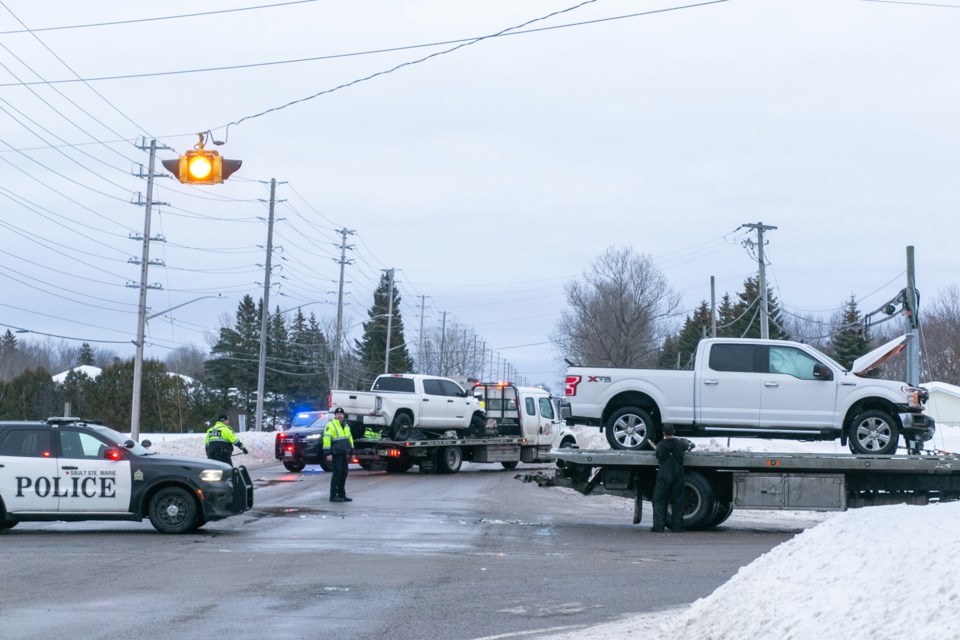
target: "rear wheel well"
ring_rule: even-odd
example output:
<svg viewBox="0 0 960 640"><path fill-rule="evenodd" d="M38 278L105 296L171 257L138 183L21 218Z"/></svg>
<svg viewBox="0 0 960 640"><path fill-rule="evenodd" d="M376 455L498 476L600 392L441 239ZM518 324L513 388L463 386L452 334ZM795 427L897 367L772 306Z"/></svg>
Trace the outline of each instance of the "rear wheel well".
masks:
<svg viewBox="0 0 960 640"><path fill-rule="evenodd" d="M628 391L616 395L612 397L605 407L601 417L601 425L605 425L612 414L624 407L635 407L640 408L648 412L654 421L658 431L662 421L658 406L652 397L646 394L635 391Z"/></svg>

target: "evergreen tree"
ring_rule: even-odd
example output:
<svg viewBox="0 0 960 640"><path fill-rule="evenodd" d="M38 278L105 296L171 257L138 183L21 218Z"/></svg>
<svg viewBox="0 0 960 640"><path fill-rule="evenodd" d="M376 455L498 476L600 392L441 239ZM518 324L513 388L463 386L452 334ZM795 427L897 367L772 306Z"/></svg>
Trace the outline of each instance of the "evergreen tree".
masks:
<svg viewBox="0 0 960 640"><path fill-rule="evenodd" d="M326 339L315 316L312 313L308 321L299 309L290 327L290 359L293 363L292 368L296 375L292 375L290 391L290 412L302 410L321 409L326 407L326 399L329 394L329 384L327 374L328 347Z"/></svg>
<svg viewBox="0 0 960 640"><path fill-rule="evenodd" d="M62 410L61 398L49 372L42 368L28 370L4 384L2 395L0 395L0 419L13 420L37 420L60 414Z"/></svg>
<svg viewBox="0 0 960 640"><path fill-rule="evenodd" d="M18 341L16 336L8 329L0 338L0 380L9 380L17 375L18 359Z"/></svg>
<svg viewBox="0 0 960 640"><path fill-rule="evenodd" d="M840 326L830 342L830 354L842 365L849 370L855 360L871 350L870 338L863 324L862 319L855 297L851 295L844 308L840 320Z"/></svg>
<svg viewBox="0 0 960 640"><path fill-rule="evenodd" d="M747 277L744 283L744 291L738 294L739 299L732 307L732 318L728 321L721 322L724 326L724 336L731 337L760 338L761 334L762 313L761 309L762 303L759 292L759 277ZM783 327L784 323L777 300L768 287L767 292L767 299L769 338L781 340L791 337Z"/></svg>
<svg viewBox="0 0 960 640"><path fill-rule="evenodd" d="M666 350L666 342L664 351L661 356L660 366L664 368L677 369L689 369L692 365L693 357L700 341L710 335L711 327L710 309L706 301L702 301L700 305L692 315L688 315L680 332L671 342L670 346L671 352L668 357Z"/></svg>
<svg viewBox="0 0 960 640"><path fill-rule="evenodd" d="M95 356L92 348L89 343L84 342L80 347L77 358L77 364L80 366L95 366Z"/></svg>
<svg viewBox="0 0 960 640"><path fill-rule="evenodd" d="M360 382L361 388L369 388L375 377L383 372L386 361L387 320L389 308L389 289L390 281L387 274L383 274L374 295L373 304L368 312L368 321L363 323L363 337L355 343L355 350L363 366L363 378ZM400 312L400 291L394 286L393 293L392 316L390 330L390 350L389 371L394 372L410 372L413 368L413 362L407 349L404 328Z"/></svg>
<svg viewBox="0 0 960 640"><path fill-rule="evenodd" d="M257 387L258 375L260 325L260 310L254 303L253 298L247 295L239 302L234 328L221 327L218 342L211 348L211 358L205 365L215 386L220 388L225 408L227 401L227 390L234 387L238 390L246 406L250 407L250 400Z"/></svg>

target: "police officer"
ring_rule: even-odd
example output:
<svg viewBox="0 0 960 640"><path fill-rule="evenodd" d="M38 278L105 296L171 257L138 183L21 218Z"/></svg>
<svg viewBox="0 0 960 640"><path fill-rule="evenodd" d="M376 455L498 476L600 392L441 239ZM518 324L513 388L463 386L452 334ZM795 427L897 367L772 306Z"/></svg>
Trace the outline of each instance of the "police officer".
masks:
<svg viewBox="0 0 960 640"><path fill-rule="evenodd" d="M671 507L671 522L669 528L675 532L684 532L683 516L685 508L683 459L685 452L694 448L695 444L683 438L676 438L674 426L666 423L662 428L664 437L656 448L656 456L660 466L653 494L654 518L652 532L664 532L668 499Z"/></svg>
<svg viewBox="0 0 960 640"><path fill-rule="evenodd" d="M225 414L221 414L214 425L207 430L205 441L206 454L208 458L232 465L232 452L234 445L245 454L250 453L229 426L229 417Z"/></svg>
<svg viewBox="0 0 960 640"><path fill-rule="evenodd" d="M323 437L323 449L326 460L332 463L332 470L330 488L330 502L349 502L353 499L345 495L345 483L348 472L349 457L354 453L352 434L349 425L343 424L344 412L343 408L337 407L334 412L335 418L327 423Z"/></svg>

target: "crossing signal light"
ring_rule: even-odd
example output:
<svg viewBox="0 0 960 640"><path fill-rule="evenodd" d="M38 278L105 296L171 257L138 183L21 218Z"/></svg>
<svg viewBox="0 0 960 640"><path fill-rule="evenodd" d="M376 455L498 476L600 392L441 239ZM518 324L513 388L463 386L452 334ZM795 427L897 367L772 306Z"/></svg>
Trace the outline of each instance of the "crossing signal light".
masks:
<svg viewBox="0 0 960 640"><path fill-rule="evenodd" d="M177 159L167 160L162 160L163 166L175 176L181 183L203 185L221 183L241 167L242 161L223 159L217 151L200 149L188 150Z"/></svg>

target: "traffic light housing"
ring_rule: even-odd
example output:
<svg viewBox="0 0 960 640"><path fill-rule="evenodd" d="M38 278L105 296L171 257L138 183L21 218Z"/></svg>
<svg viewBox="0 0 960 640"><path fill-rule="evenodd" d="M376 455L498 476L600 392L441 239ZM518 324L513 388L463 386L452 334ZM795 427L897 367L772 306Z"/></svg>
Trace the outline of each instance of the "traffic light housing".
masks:
<svg viewBox="0 0 960 640"><path fill-rule="evenodd" d="M198 185L219 184L231 176L234 172L240 168L242 161L225 159L215 150L206 150L202 148L188 150L177 159L169 160L162 160L163 166L175 176L181 183Z"/></svg>

